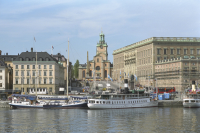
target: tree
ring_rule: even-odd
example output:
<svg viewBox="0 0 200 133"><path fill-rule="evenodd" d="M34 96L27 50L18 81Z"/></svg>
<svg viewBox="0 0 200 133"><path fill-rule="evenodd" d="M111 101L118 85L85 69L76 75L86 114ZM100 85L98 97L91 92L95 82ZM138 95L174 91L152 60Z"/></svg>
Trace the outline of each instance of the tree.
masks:
<svg viewBox="0 0 200 133"><path fill-rule="evenodd" d="M76 60L76 63L74 65L74 74L75 78L78 78L79 74L78 70L79 66L79 60Z"/></svg>
<svg viewBox="0 0 200 133"><path fill-rule="evenodd" d="M75 66L71 65L71 78L74 78L74 67Z"/></svg>

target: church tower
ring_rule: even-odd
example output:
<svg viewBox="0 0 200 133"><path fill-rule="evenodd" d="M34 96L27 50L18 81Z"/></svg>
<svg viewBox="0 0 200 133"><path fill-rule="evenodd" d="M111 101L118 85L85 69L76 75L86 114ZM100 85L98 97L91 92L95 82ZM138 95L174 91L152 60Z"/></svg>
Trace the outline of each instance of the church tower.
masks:
<svg viewBox="0 0 200 133"><path fill-rule="evenodd" d="M96 56L100 56L103 57L103 60L108 60L108 55L107 48L108 46L106 42L105 41L105 36L101 30L100 36L99 34L100 37L99 42L97 44Z"/></svg>

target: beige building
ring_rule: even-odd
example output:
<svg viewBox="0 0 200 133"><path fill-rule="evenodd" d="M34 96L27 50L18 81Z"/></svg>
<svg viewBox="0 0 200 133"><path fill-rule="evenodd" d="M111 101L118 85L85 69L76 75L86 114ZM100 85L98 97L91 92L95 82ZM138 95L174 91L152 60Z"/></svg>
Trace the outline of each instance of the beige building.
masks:
<svg viewBox="0 0 200 133"><path fill-rule="evenodd" d="M87 57L87 64L80 64L79 67L79 79L91 79L92 81L94 74L94 70L95 72L95 77L100 80L107 80L108 76L108 73L111 77L112 73L113 66L108 59L108 50L107 52L108 47L107 43L105 41L105 35L101 32L100 36L99 43L97 43L96 48L96 54L93 58L93 60L89 60Z"/></svg>
<svg viewBox="0 0 200 133"><path fill-rule="evenodd" d="M114 63L113 76L114 79L121 80L129 77L126 75L136 75L138 80L134 82L137 84L140 84L144 86L151 86L155 87L155 78L158 78L157 82L158 86L166 87L171 86L171 80L166 78L165 80L158 77L159 73L156 73L157 67L161 67L162 63L166 68L165 64L167 63L163 61L178 60L179 64L174 63L177 65L176 69L180 68L179 72L184 72L186 67L183 67L183 64L189 60L191 65L191 59L197 61L200 57L200 38L182 37L154 37L132 44L116 50L113 53L113 59ZM184 73L182 73L176 77L179 81L178 85L173 84L173 86L177 88L177 91L183 91L184 87L188 86L192 79L189 80L190 76L184 76ZM194 67L188 67L188 72L192 72ZM162 77L166 77L167 73L166 71ZM122 78L120 79L120 70ZM174 79L173 82L177 82ZM197 71L197 66L196 69Z"/></svg>
<svg viewBox="0 0 200 133"><path fill-rule="evenodd" d="M24 93L35 94L60 94L60 88L64 88L65 87L64 78L64 69L63 64L59 62L46 52L33 52L33 48L31 48L31 52L25 51L27 52L22 52L13 62L13 89L16 90L21 90L23 94ZM37 87L37 92L36 90Z"/></svg>

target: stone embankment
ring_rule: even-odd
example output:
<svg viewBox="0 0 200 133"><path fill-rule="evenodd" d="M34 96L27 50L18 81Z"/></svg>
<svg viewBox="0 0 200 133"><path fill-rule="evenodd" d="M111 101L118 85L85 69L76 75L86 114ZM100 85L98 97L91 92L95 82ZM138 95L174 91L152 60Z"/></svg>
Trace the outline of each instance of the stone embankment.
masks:
<svg viewBox="0 0 200 133"><path fill-rule="evenodd" d="M181 100L159 100L158 103L158 107L183 107L183 101Z"/></svg>
<svg viewBox="0 0 200 133"><path fill-rule="evenodd" d="M9 108L10 107L9 102L11 101L0 101L0 108Z"/></svg>

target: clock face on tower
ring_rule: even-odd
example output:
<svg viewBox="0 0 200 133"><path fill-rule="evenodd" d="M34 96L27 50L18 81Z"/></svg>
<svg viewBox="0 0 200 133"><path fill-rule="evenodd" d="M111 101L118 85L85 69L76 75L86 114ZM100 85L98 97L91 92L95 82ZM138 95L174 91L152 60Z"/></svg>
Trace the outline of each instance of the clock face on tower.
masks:
<svg viewBox="0 0 200 133"><path fill-rule="evenodd" d="M100 48L103 49L103 45L101 45Z"/></svg>

